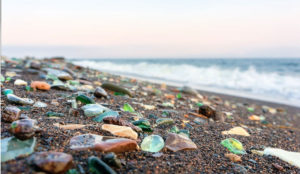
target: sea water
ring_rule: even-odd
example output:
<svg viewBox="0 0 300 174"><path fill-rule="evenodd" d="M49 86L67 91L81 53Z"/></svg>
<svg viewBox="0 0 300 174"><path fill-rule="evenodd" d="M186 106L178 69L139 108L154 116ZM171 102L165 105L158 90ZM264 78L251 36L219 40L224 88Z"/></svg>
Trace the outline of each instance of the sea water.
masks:
<svg viewBox="0 0 300 174"><path fill-rule="evenodd" d="M145 79L174 84L181 86L185 85L204 90L224 93L259 99L264 99L275 102L300 106L300 59L291 59L284 58L280 59L72 59L73 63L111 73Z"/></svg>

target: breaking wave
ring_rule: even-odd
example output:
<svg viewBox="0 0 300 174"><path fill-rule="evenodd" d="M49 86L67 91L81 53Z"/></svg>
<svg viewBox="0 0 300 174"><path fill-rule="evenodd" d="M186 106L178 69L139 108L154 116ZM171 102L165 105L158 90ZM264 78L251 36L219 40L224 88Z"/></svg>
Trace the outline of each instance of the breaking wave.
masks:
<svg viewBox="0 0 300 174"><path fill-rule="evenodd" d="M74 61L75 64L92 68L107 72L123 75L128 75L152 79L157 79L178 83L176 84L187 85L197 87L211 87L221 89L225 89L248 93L249 94L271 97L275 99L282 99L290 101L297 101L300 105L300 75L289 75L276 72L259 72L254 66L250 66L247 68L242 70L238 67L225 68L220 66L212 65L205 67L201 67L188 64L180 64L176 65L172 64L162 64L145 62L129 63L124 62L122 63L116 63L112 61L98 61Z"/></svg>

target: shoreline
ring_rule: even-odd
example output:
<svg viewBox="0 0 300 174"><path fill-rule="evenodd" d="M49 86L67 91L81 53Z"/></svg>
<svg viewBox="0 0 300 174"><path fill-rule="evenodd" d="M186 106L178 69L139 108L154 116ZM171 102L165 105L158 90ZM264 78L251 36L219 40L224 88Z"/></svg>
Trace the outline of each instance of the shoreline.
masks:
<svg viewBox="0 0 300 174"><path fill-rule="evenodd" d="M240 100L248 100L254 102L256 101L260 103L263 103L271 105L275 107L283 106L298 109L299 109L300 112L300 103L299 103L295 101L289 101L284 99L267 97L265 96L260 96L248 93L245 93L237 91L225 89L220 89L212 87L198 86L193 85L189 86L197 90L198 92L203 93L218 95L222 95L223 96L240 98ZM108 73L114 75L116 75L124 77L132 78L144 81L147 81L151 83L160 84L165 83L163 84L169 85L175 87L180 87L185 86L177 82L167 81L166 81L162 79L145 77L143 76L132 75L127 73L122 74L122 73L111 71L104 71L97 69L95 69L95 70ZM95 68L90 68L93 69Z"/></svg>
<svg viewBox="0 0 300 174"><path fill-rule="evenodd" d="M52 59L36 60L24 59L19 61L13 61L7 60L5 65L1 65L1 75L9 74L15 76L3 84L2 89L12 89L14 94L18 97L32 99L35 103L42 102L47 106L38 107L31 105L23 106L12 102L5 94L1 92L1 115L8 119L10 113L3 112L7 106L21 107L22 117L37 120L37 126L42 129L33 135L36 141L34 151L47 153L51 151L63 153L71 156L73 165L69 169L76 170L80 173L87 173L91 169L87 162L90 157L95 156L101 159L109 153L106 151L86 148L75 150L71 148L70 143L72 138L85 134L91 134L103 137L108 136L115 139L126 138L108 131L103 128L105 124L122 126L120 121L132 124L136 121L147 121L152 132L141 130L136 132L136 137L129 140L141 147L128 151L116 152L116 158L122 162L120 168L107 164L109 168L117 173L231 173L238 173L246 171L250 173L277 173L282 171L288 173L299 173L300 169L274 156L260 156L251 152L254 148L258 150L262 147L272 147L300 153L300 110L295 107L270 103L227 95L201 91L202 99L193 93L179 93L176 86L164 85L125 76L117 75L67 63L64 59ZM89 100L118 113L119 122L105 122L94 120L100 115L88 116L83 108L87 104L76 98L84 94ZM28 166L28 160L37 153L17 157L11 160L1 163L1 172L6 173L35 173L38 169ZM184 148L175 152L166 146L171 130L175 125L188 139L188 144L195 143L192 149ZM246 154L237 154L242 161L233 161L224 154L232 153L220 143L228 138L234 138L241 142ZM160 136L165 145L155 153L142 149L142 142L150 135ZM29 84L33 81L42 81L52 86L47 90L29 90L23 86L14 85L16 79L21 79ZM64 74L69 72L73 79L72 84L78 84L76 91L60 88L54 88L56 78L60 77L63 84L71 84ZM12 126L11 122L1 120L1 141L16 135L9 131ZM112 83L122 88L126 88L131 94L127 96L105 88L103 84ZM220 114L220 119L215 116L201 115L199 107L204 105L211 107L215 113ZM235 127L241 127L250 135L222 134ZM94 89L102 86L106 90L108 97L96 97ZM63 72L64 77L47 74L44 68ZM93 142L92 138L79 143L88 146ZM53 111L61 116L52 117L47 114ZM160 120L168 120L168 124L157 125ZM124 110L126 104L130 106L134 111ZM255 114L259 120L248 119ZM76 107L69 101L75 99ZM180 146L175 142L177 147L187 145L183 142ZM180 135L176 130L173 136ZM81 126L74 128L74 123ZM269 106L266 110L263 105ZM51 157L46 160L53 160Z"/></svg>

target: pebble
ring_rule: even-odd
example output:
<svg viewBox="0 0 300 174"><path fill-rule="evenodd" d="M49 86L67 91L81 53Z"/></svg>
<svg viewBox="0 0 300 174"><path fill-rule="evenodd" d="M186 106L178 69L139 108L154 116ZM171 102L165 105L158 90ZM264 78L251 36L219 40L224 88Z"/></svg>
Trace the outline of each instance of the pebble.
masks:
<svg viewBox="0 0 300 174"><path fill-rule="evenodd" d="M47 104L43 102L38 101L32 106L35 107L43 108L47 107Z"/></svg>
<svg viewBox="0 0 300 174"><path fill-rule="evenodd" d="M103 124L102 127L102 129L109 132L114 135L118 136L132 139L136 140L138 138L138 134L133 130L132 129L132 128L125 126L121 126L110 124Z"/></svg>
<svg viewBox="0 0 300 174"><path fill-rule="evenodd" d="M225 154L225 157L229 158L232 162L241 162L242 161L240 156L230 153L226 153L228 154Z"/></svg>
<svg viewBox="0 0 300 174"><path fill-rule="evenodd" d="M114 84L110 83L103 83L101 87L105 89L110 90L112 91L121 93L126 94L130 97L134 97L133 96L130 91L124 88Z"/></svg>
<svg viewBox="0 0 300 174"><path fill-rule="evenodd" d="M21 111L18 107L14 106L7 106L4 110L2 116L2 120L6 121L7 122L12 122L19 119L21 112Z"/></svg>
<svg viewBox="0 0 300 174"><path fill-rule="evenodd" d="M23 86L21 85L27 86L28 85L26 81L20 79L16 79L18 80L15 80L14 85L19 86Z"/></svg>
<svg viewBox="0 0 300 174"><path fill-rule="evenodd" d="M71 155L61 152L37 152L30 156L29 160L28 158L28 163L38 169L48 173L58 174L59 173L64 173L70 169L72 167L73 163L73 158Z"/></svg>
<svg viewBox="0 0 300 174"><path fill-rule="evenodd" d="M31 86L30 84L31 88L33 88L35 91L36 89L43 90L50 90L51 86L46 82L40 81L35 81L31 82Z"/></svg>
<svg viewBox="0 0 300 174"><path fill-rule="evenodd" d="M96 97L101 98L104 97L102 98L107 98L108 96L108 95L104 89L100 87L97 87L95 90L94 95Z"/></svg>
<svg viewBox="0 0 300 174"><path fill-rule="evenodd" d="M103 122L108 124L112 124L116 125L125 126L131 127L134 131L139 132L143 131L142 130L141 128L136 126L129 122L118 117L112 116L108 116L104 118L103 117Z"/></svg>
<svg viewBox="0 0 300 174"><path fill-rule="evenodd" d="M233 128L229 129L231 130L226 131L222 131L222 134L225 135L231 134L232 135L237 135L246 136L250 136L250 135L244 128L240 127L235 127Z"/></svg>
<svg viewBox="0 0 300 174"><path fill-rule="evenodd" d="M89 150L89 149L97 151L109 152L113 152L118 153L132 151L139 149L138 145L137 145L136 141L129 139L123 138L119 138L103 136L92 134L85 134L77 136L71 138L70 143L70 148L74 150Z"/></svg>
<svg viewBox="0 0 300 174"><path fill-rule="evenodd" d="M13 121L15 122L11 123L10 130L11 133L16 137L21 140L26 140L32 138L34 136L35 132L39 130L39 127L37 125L37 121L32 119L20 119L22 120Z"/></svg>
<svg viewBox="0 0 300 174"><path fill-rule="evenodd" d="M105 163L109 165L114 167L121 168L122 164L121 166L121 161L118 159L116 154L112 152L110 153L109 153L103 156L102 159Z"/></svg>
<svg viewBox="0 0 300 174"><path fill-rule="evenodd" d="M5 138L1 139L1 162L3 162L14 159L19 156L24 155L28 155L34 152L34 150L36 143L36 138L34 137L30 139L23 141L20 140L15 137L7 137L9 138Z"/></svg>
<svg viewBox="0 0 300 174"><path fill-rule="evenodd" d="M166 148L174 152L182 150L192 150L197 149L197 147L195 143L186 136L179 134L172 133L168 133L168 136L165 143L166 144Z"/></svg>
<svg viewBox="0 0 300 174"><path fill-rule="evenodd" d="M33 105L34 103L34 101L30 99L26 98L21 98L13 94L9 94L8 93L7 98L9 102L23 105Z"/></svg>
<svg viewBox="0 0 300 174"><path fill-rule="evenodd" d="M88 163L89 173L98 174L118 174L104 162L100 159L94 156L88 158Z"/></svg>
<svg viewBox="0 0 300 174"><path fill-rule="evenodd" d="M203 115L209 118L211 118L215 121L224 121L224 119L221 113L216 111L213 107L207 105L203 105L199 107L198 113Z"/></svg>
<svg viewBox="0 0 300 174"><path fill-rule="evenodd" d="M63 125L58 123L54 123L53 125L59 128L66 130L68 130L81 129L85 127L85 125L79 124L71 124Z"/></svg>
<svg viewBox="0 0 300 174"><path fill-rule="evenodd" d="M272 163L272 166L278 170L280 171L284 170L284 168L278 164L276 163Z"/></svg>
<svg viewBox="0 0 300 174"><path fill-rule="evenodd" d="M165 144L163 138L158 135L152 135L145 137L142 142L141 144L141 148L143 151L152 152L158 152L163 148Z"/></svg>
<svg viewBox="0 0 300 174"><path fill-rule="evenodd" d="M84 115L88 117L96 116L103 113L107 110L108 110L107 108L99 104L88 104L82 107L83 112L84 110Z"/></svg>
<svg viewBox="0 0 300 174"><path fill-rule="evenodd" d="M246 174L247 173L247 169L243 166L239 164L232 163L234 172L238 174Z"/></svg>

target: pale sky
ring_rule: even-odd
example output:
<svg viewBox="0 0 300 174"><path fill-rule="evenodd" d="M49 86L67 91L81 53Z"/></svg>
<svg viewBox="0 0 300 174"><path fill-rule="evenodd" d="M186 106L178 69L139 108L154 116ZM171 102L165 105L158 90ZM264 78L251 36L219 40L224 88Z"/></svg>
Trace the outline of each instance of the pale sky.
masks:
<svg viewBox="0 0 300 174"><path fill-rule="evenodd" d="M236 58L243 57L300 57L300 0L163 0L29 0L2 0L2 22L1 29L2 55L22 57L26 55L39 57L48 56L63 56L71 58L187 58L232 57Z"/></svg>

